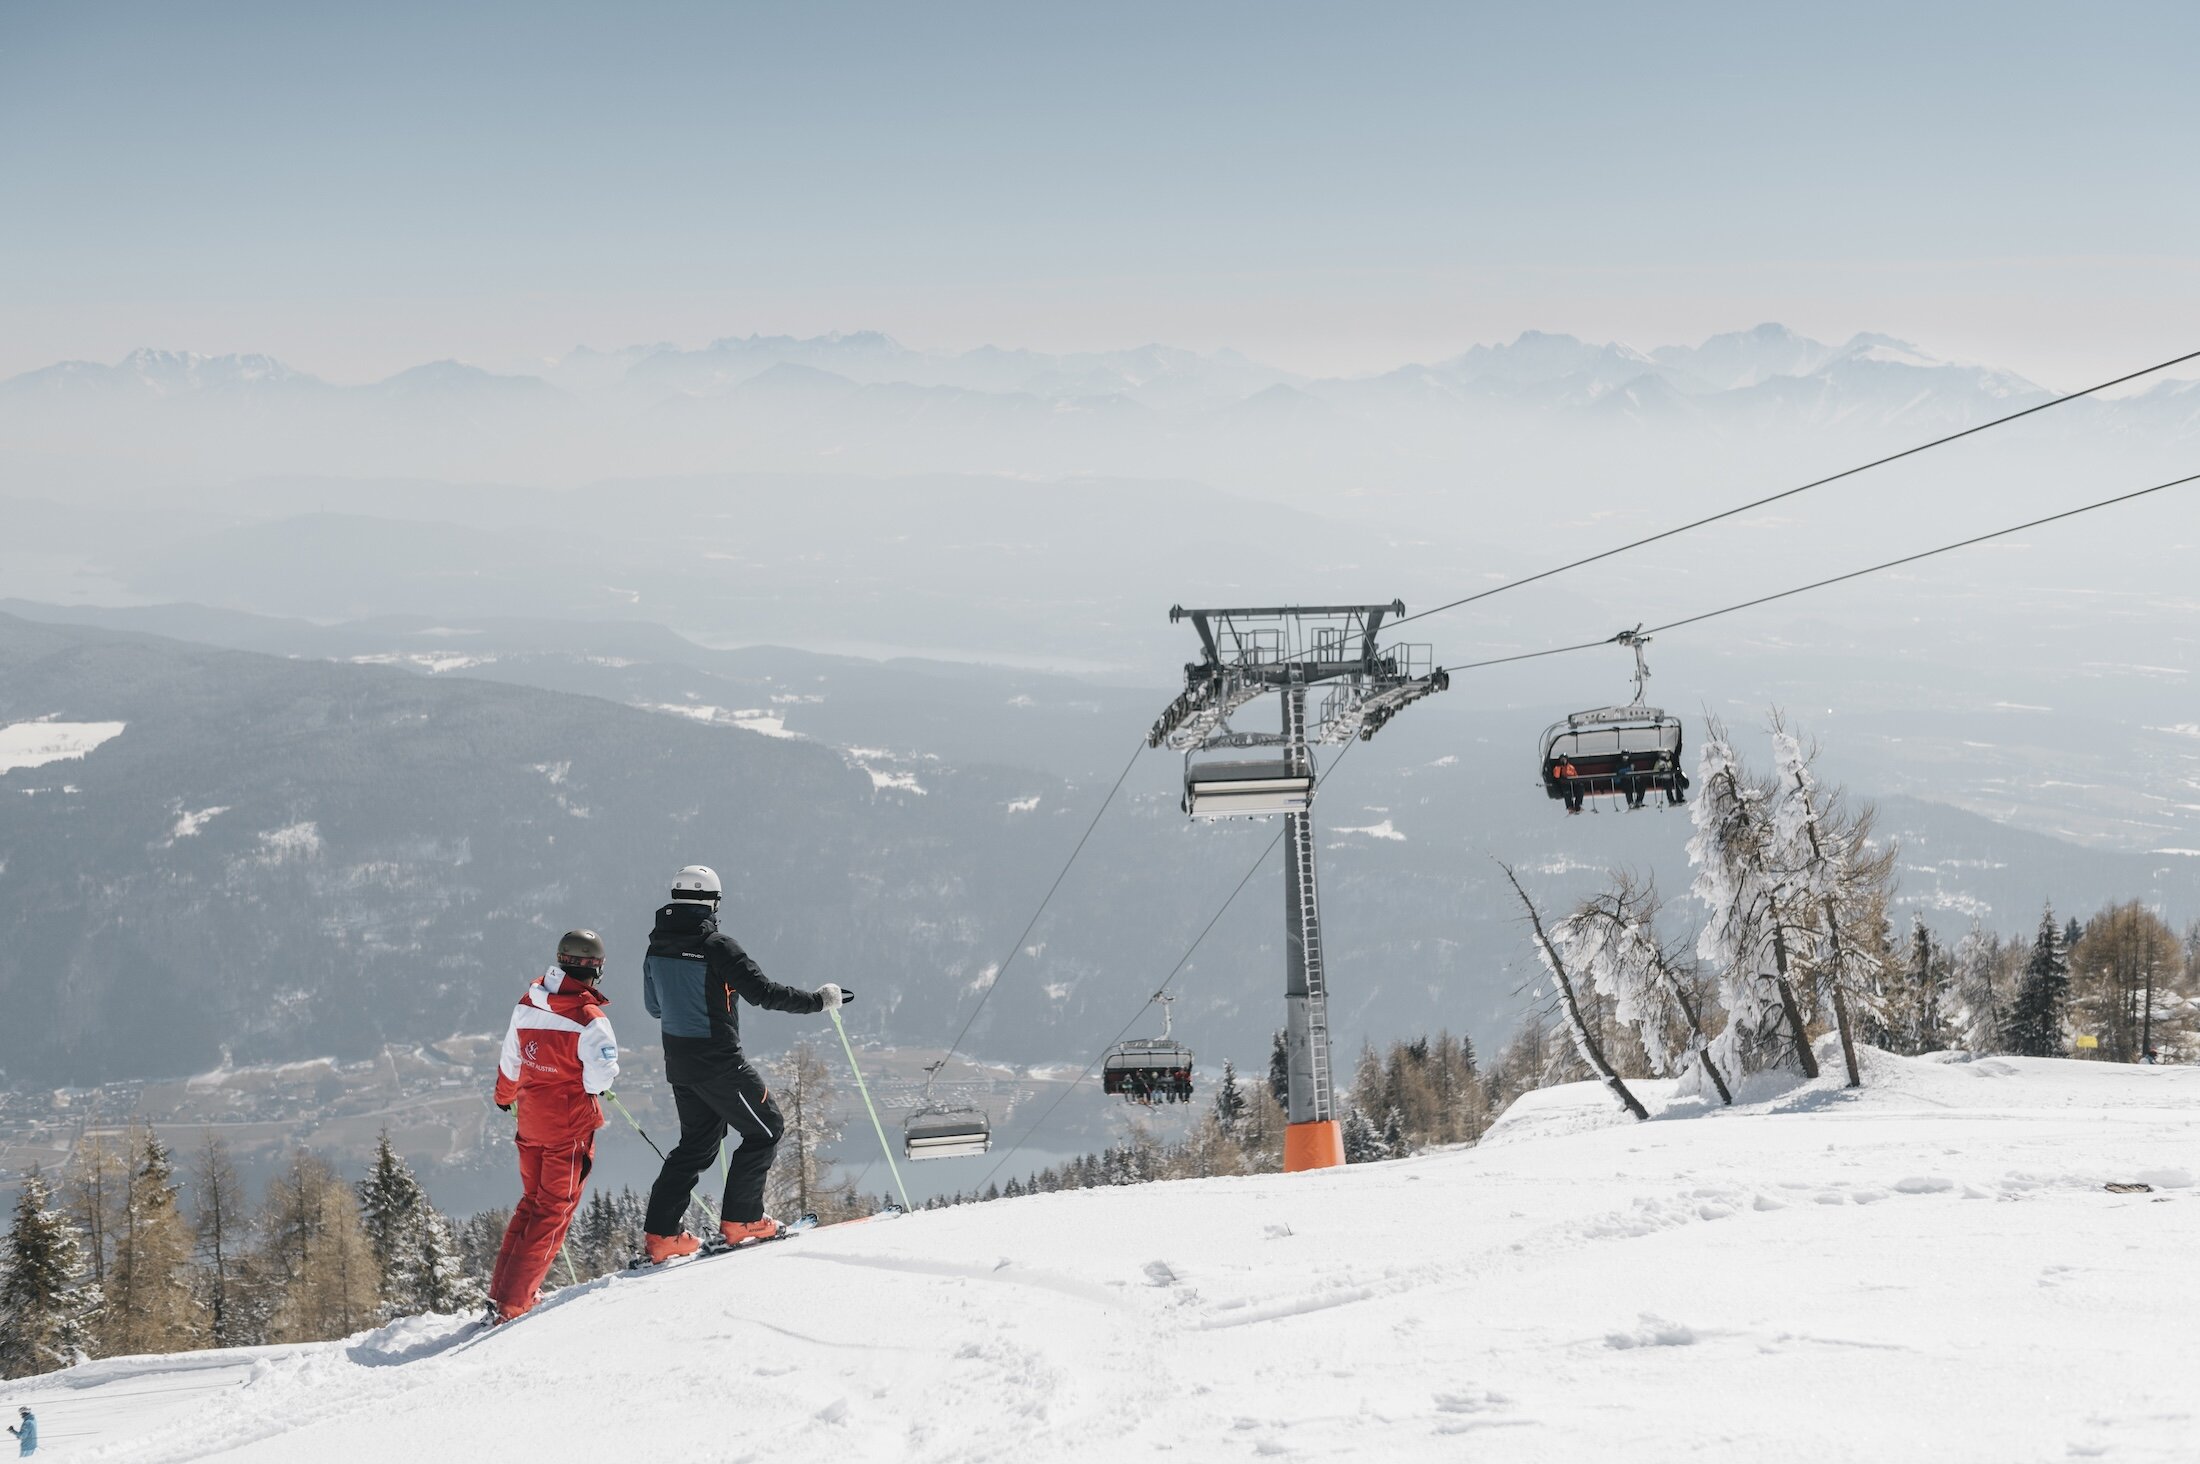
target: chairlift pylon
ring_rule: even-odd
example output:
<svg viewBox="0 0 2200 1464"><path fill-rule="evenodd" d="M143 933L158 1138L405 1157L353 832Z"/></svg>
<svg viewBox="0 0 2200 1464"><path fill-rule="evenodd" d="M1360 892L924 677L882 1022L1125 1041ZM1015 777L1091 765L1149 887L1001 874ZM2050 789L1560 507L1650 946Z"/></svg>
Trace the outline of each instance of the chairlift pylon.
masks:
<svg viewBox="0 0 2200 1464"><path fill-rule="evenodd" d="M1173 1038L1172 1004L1176 997L1158 992L1153 1000L1161 1004L1164 1015L1164 1031L1159 1038L1132 1039L1114 1044L1103 1057L1103 1092L1148 1106L1156 1102L1189 1102L1193 1093L1192 1077L1194 1056L1190 1048Z"/></svg>
<svg viewBox="0 0 2200 1464"><path fill-rule="evenodd" d="M1682 768L1683 731L1680 719L1644 702L1649 674L1644 648L1651 642L1638 626L1614 635L1612 642L1630 647L1635 657L1635 693L1630 704L1578 711L1546 729L1541 737L1540 774L1547 797L1566 802L1569 812L1578 812L1587 798L1605 796L1624 798L1630 807L1640 807L1651 792L1662 792L1668 804L1682 804L1689 782Z"/></svg>

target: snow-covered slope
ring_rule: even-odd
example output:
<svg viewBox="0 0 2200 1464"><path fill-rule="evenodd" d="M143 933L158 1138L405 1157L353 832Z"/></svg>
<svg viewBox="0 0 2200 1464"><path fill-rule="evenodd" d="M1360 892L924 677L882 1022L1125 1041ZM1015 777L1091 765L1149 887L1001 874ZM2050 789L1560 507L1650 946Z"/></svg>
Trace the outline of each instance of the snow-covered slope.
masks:
<svg viewBox="0 0 2200 1464"><path fill-rule="evenodd" d="M1524 1099L1479 1149L1351 1170L1045 1196L813 1233L759 1252L578 1288L511 1328L461 1337L450 1322L407 1323L346 1345L101 1365L6 1388L0 1408L28 1398L71 1459L449 1459L980 1460L1291 1457L1402 1460L1873 1460L2192 1459L2200 1449L2192 1365L2199 1359L2200 1072L2002 1059L1937 1063L1874 1056L1865 1092L1795 1087L1718 1115L1645 1084L1657 1122L1627 1126L1597 1090L1577 1085ZM2150 1182L2152 1193L2109 1194L2105 1181Z"/></svg>

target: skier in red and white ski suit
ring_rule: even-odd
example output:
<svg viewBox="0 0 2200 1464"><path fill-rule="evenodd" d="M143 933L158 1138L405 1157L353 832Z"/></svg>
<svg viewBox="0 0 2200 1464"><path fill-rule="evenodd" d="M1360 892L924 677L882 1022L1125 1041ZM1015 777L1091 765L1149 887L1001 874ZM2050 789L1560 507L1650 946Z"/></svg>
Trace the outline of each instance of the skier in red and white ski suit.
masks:
<svg viewBox="0 0 2200 1464"><path fill-rule="evenodd" d="M609 1091L619 1072L616 1038L602 1008L609 1002L598 990L605 948L593 931L570 931L559 944L556 966L530 986L513 1014L503 1045L495 1088L496 1106L517 1111L516 1142L524 1191L508 1225L491 1281L489 1300L495 1321L520 1316L535 1304L539 1287L561 1247L591 1169L595 1131L606 1123L597 1095Z"/></svg>

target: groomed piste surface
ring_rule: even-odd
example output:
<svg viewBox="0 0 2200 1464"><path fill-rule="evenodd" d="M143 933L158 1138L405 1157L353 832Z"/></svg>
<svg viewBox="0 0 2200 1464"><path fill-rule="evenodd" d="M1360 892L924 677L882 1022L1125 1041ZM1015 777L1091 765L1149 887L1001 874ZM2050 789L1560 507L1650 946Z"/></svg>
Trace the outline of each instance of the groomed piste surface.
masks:
<svg viewBox="0 0 2200 1464"><path fill-rule="evenodd" d="M816 1232L759 1251L571 1290L519 1324L466 1339L449 1318L411 1321L342 1344L101 1363L0 1388L0 1407L36 1406L54 1459L311 1461L468 1460L985 1461L1280 1458L1402 1460L2194 1460L2200 1448L2200 1071L2009 1059L1930 1061L1871 1055L1866 1090L1794 1085L1721 1113L1642 1084L1656 1121L1629 1125L1598 1089L1578 1084L1525 1098L1477 1149L1312 1175L1252 1177L1045 1196ZM2147 1193L2109 1194L2108 1181L2150 1183Z"/></svg>

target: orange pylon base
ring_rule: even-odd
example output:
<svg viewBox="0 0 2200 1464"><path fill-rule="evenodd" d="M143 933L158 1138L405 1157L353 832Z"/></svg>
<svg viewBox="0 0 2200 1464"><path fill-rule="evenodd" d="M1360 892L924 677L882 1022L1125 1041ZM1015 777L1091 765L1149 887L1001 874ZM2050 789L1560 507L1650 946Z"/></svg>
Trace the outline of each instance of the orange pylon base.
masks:
<svg viewBox="0 0 2200 1464"><path fill-rule="evenodd" d="M1287 1124L1284 1147L1284 1171L1293 1172L1342 1166L1345 1162L1340 1122L1333 1120Z"/></svg>

